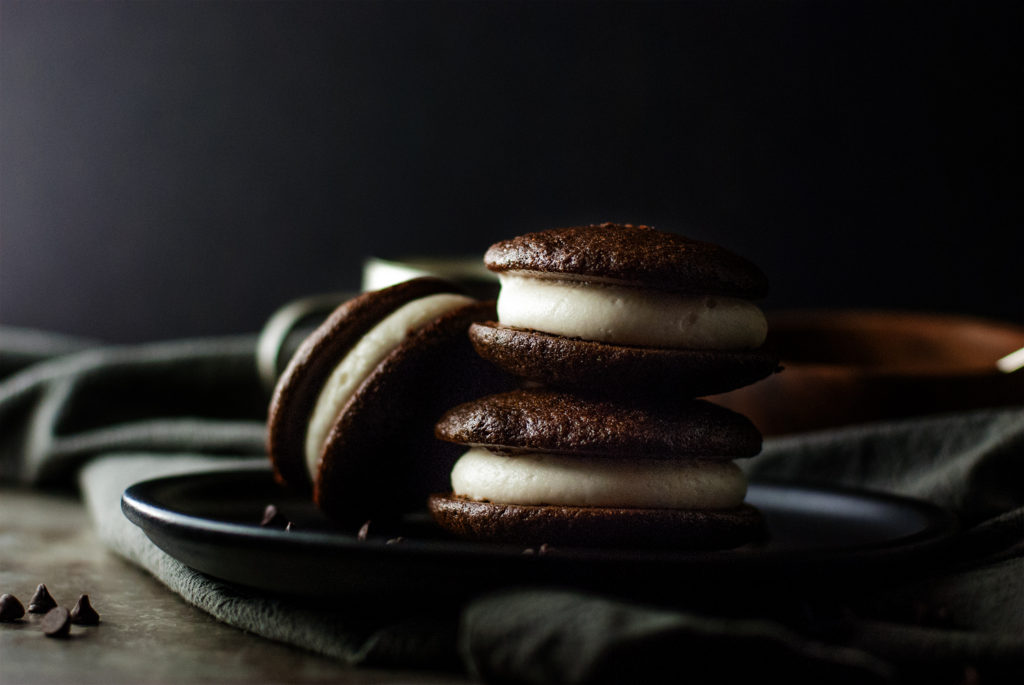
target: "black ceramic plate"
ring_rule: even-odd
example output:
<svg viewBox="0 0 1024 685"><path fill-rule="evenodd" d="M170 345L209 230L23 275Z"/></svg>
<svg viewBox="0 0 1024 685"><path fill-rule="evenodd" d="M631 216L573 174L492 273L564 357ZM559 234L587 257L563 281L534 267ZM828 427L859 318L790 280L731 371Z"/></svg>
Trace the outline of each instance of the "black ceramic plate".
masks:
<svg viewBox="0 0 1024 685"><path fill-rule="evenodd" d="M358 531L335 528L308 501L283 494L265 468L157 478L130 486L122 497L122 511L159 547L190 567L217 578L269 593L333 599L414 598L443 601L498 587L539 584L588 589L662 601L769 593L810 592L822 587L858 587L881 581L893 581L935 561L954 529L953 519L941 510L920 501L863 492L774 484L751 484L747 499L764 513L770 537L766 542L733 550L709 552L576 549L564 548L527 553L520 547L465 542L449 538L425 518L410 517L385 529L371 523L365 539L359 539ZM272 502L294 526L289 530L260 526L264 508Z"/></svg>

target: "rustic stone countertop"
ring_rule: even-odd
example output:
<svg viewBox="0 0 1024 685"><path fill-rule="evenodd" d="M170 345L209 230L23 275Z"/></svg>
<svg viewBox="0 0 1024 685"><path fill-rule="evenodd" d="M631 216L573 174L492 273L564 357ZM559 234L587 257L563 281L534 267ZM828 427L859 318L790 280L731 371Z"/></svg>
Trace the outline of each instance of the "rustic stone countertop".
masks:
<svg viewBox="0 0 1024 685"><path fill-rule="evenodd" d="M0 624L0 682L4 685L31 685L49 683L103 684L224 683L425 683L443 685L468 682L457 674L349 668L328 658L260 638L221 623L183 601L154 578L108 551L98 540L82 503L74 496L7 488L0 488L0 593L14 594L26 607L38 584L44 583L58 603L70 609L81 594L87 594L102 620L98 626L73 626L68 638L49 638L42 633L39 615L27 614L21 621Z"/></svg>

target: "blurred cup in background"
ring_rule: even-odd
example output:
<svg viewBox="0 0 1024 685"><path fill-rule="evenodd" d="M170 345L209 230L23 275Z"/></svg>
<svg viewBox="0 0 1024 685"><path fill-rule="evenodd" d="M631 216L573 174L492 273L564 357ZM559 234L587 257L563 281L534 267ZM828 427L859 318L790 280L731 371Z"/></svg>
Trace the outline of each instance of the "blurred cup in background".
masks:
<svg viewBox="0 0 1024 685"><path fill-rule="evenodd" d="M397 259L388 259L377 257L369 257L363 262L362 291L377 290L409 279L426 276L433 276L452 281L462 286L473 296L483 300L496 298L498 293L498 284L497 277L485 267L481 256L420 256Z"/></svg>

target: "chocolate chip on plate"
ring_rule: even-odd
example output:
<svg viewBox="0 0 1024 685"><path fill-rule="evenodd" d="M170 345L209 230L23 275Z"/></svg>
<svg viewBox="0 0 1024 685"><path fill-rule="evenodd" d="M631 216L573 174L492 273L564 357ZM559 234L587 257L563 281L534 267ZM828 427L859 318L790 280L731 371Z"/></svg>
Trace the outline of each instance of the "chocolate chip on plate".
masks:
<svg viewBox="0 0 1024 685"><path fill-rule="evenodd" d="M288 520L274 504L268 504L265 508L260 525L264 527L285 528L288 522Z"/></svg>
<svg viewBox="0 0 1024 685"><path fill-rule="evenodd" d="M45 614L57 606L57 602L53 599L45 585L41 583L38 586L33 596L29 602L28 609L29 613L38 613Z"/></svg>
<svg viewBox="0 0 1024 685"><path fill-rule="evenodd" d="M361 541L365 541L368 536L371 523L371 520L366 520L362 525L359 530L357 534L357 540Z"/></svg>
<svg viewBox="0 0 1024 685"><path fill-rule="evenodd" d="M100 622L100 617L93 607L87 594L82 594L71 611L70 614L71 622L80 625L96 625Z"/></svg>
<svg viewBox="0 0 1024 685"><path fill-rule="evenodd" d="M15 621L23 617L26 612L21 602L14 596L7 593L0 595L0 622L10 622Z"/></svg>
<svg viewBox="0 0 1024 685"><path fill-rule="evenodd" d="M71 621L70 614L66 608L62 607L55 607L45 614L41 622L41 627L44 633L48 637L63 637L68 635L70 631Z"/></svg>
<svg viewBox="0 0 1024 685"><path fill-rule="evenodd" d="M530 547L522 550L522 554L528 556L537 554L535 555L543 556L551 552L555 549L547 543L542 543L538 549Z"/></svg>

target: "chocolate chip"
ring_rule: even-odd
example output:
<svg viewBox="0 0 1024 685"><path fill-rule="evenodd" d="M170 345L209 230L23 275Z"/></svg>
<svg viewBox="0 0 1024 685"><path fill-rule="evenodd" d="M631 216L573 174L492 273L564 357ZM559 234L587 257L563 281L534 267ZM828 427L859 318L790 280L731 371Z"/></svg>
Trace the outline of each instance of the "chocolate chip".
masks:
<svg viewBox="0 0 1024 685"><path fill-rule="evenodd" d="M67 609L63 607L55 607L46 613L40 624L45 635L49 637L64 637L68 635L70 631L71 621L70 615Z"/></svg>
<svg viewBox="0 0 1024 685"><path fill-rule="evenodd" d="M44 584L39 584L34 594L29 603L28 610L31 613L40 613L45 614L57 606L57 602L53 598Z"/></svg>
<svg viewBox="0 0 1024 685"><path fill-rule="evenodd" d="M542 543L536 550L532 547L523 549L522 554L527 556L534 555L542 556L553 552L555 548L546 543Z"/></svg>
<svg viewBox="0 0 1024 685"><path fill-rule="evenodd" d="M365 541L367 539L371 522L370 520L367 520L360 528L357 534L357 540L361 541Z"/></svg>
<svg viewBox="0 0 1024 685"><path fill-rule="evenodd" d="M0 622L13 622L23 617L25 613L25 609L21 603L15 596L8 594L4 594L0 596Z"/></svg>
<svg viewBox="0 0 1024 685"><path fill-rule="evenodd" d="M260 525L264 527L285 528L288 522L287 518L280 512L274 504L268 504L265 509L263 515Z"/></svg>
<svg viewBox="0 0 1024 685"><path fill-rule="evenodd" d="M72 623L79 625L96 625L100 622L100 617L91 604L88 594L82 594L71 611L70 616Z"/></svg>

